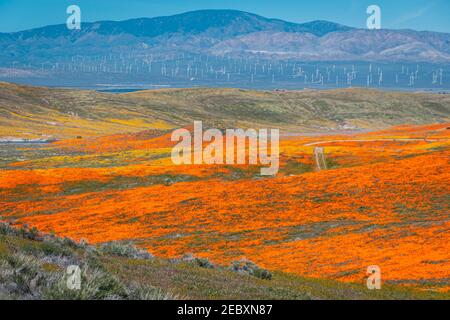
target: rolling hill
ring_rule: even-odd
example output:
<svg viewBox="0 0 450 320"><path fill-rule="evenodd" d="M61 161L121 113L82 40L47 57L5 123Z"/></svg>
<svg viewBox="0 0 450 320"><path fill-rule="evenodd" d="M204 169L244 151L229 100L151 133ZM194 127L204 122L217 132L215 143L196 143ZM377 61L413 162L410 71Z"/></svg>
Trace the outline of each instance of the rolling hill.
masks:
<svg viewBox="0 0 450 320"><path fill-rule="evenodd" d="M283 133L326 132L333 131L379 129L398 124L420 124L449 121L450 113L450 96L433 94L388 92L363 89L349 89L326 91L257 91L233 89L174 89L147 91L116 95L89 91L54 89L0 83L0 138L13 137L26 139L47 138L58 139L96 136L119 133L129 133L152 129L164 130L191 125L194 120L202 120L206 126L221 128L280 128Z"/></svg>

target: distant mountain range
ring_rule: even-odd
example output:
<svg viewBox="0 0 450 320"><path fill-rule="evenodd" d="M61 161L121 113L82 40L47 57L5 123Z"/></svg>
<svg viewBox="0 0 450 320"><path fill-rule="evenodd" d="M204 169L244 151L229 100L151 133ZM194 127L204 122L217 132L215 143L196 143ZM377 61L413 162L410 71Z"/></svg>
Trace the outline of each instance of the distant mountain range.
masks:
<svg viewBox="0 0 450 320"><path fill-rule="evenodd" d="M34 64L63 61L75 56L102 56L114 54L136 57L152 55L161 56L173 53L206 54L244 58L257 57L281 60L294 59L305 61L352 61L425 62L446 63L450 62L450 34L424 31L402 30L372 30L358 29L326 21L316 21L300 24L292 23L276 19L270 19L246 12L230 10L203 10L165 17L134 19L120 22L106 21L82 24L82 30L70 30L64 25L58 25L12 33L0 33L0 66L10 66L15 63L25 63Z"/></svg>

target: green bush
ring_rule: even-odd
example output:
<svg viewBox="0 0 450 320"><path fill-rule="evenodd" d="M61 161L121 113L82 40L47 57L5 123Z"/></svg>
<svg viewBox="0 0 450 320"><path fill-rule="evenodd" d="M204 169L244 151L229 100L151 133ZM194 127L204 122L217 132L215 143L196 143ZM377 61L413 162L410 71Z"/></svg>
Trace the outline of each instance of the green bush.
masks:
<svg viewBox="0 0 450 320"><path fill-rule="evenodd" d="M204 258L198 258L196 257L192 254L185 254L187 255L183 256L182 260L193 264L202 268L214 269L215 267L208 259Z"/></svg>
<svg viewBox="0 0 450 320"><path fill-rule="evenodd" d="M22 238L26 239L35 240L37 237L37 229L35 228L30 229L28 225L26 224L20 228L18 229L18 233Z"/></svg>
<svg viewBox="0 0 450 320"><path fill-rule="evenodd" d="M44 299L55 300L93 300L122 299L125 295L125 291L122 285L116 278L101 270L97 269L91 270L86 267L82 273L80 289L69 289L67 282L67 276L64 276L50 286L44 293Z"/></svg>
<svg viewBox="0 0 450 320"><path fill-rule="evenodd" d="M127 299L130 300L177 300L177 296L172 295L171 293L165 292L159 288L145 286L139 285L132 285L127 291Z"/></svg>
<svg viewBox="0 0 450 320"><path fill-rule="evenodd" d="M8 223L4 222L0 222L0 234L3 235L17 235L17 231Z"/></svg>
<svg viewBox="0 0 450 320"><path fill-rule="evenodd" d="M38 259L32 256L25 255L20 253L16 253L3 259L0 264L0 282L6 287L10 297L16 296L29 299L40 298L41 294L41 288L48 283L46 275L42 271L42 262Z"/></svg>
<svg viewBox="0 0 450 320"><path fill-rule="evenodd" d="M40 247L42 251L45 255L60 256L64 256L68 257L73 256L71 249L63 245L59 242L52 241L47 239L45 239L42 243Z"/></svg>
<svg viewBox="0 0 450 320"><path fill-rule="evenodd" d="M272 274L267 270L261 268L254 263L249 260L245 259L244 259L237 261L233 261L231 266L231 270L235 272L248 274L250 275L261 279L270 280L272 279Z"/></svg>
<svg viewBox="0 0 450 320"><path fill-rule="evenodd" d="M152 259L153 255L146 251L137 248L131 243L115 241L113 242L105 243L100 246L99 249L100 252L112 255L136 259Z"/></svg>

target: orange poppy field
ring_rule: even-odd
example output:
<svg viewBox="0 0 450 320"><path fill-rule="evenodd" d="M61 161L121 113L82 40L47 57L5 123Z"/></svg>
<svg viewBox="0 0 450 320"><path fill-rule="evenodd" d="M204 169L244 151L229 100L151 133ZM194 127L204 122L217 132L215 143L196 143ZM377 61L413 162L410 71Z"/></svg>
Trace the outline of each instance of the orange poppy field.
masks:
<svg viewBox="0 0 450 320"><path fill-rule="evenodd" d="M232 165L173 165L170 157L172 145L169 131L159 129L130 134L119 134L80 139L64 140L36 147L23 144L14 151L20 153L20 161L3 160L0 172L0 215L6 219L77 240L85 239L92 244L117 240L130 241L158 256L173 258L189 253L206 258L219 265L228 265L233 261L244 257L269 270L277 270L309 277L335 279L347 282L364 282L368 265L379 265L383 282L440 291L450 291L450 132L448 123L419 126L406 125L393 127L382 131L338 134L283 135L280 142L280 170L276 177L262 177L258 166ZM326 168L317 168L314 153L316 147L323 147Z"/></svg>

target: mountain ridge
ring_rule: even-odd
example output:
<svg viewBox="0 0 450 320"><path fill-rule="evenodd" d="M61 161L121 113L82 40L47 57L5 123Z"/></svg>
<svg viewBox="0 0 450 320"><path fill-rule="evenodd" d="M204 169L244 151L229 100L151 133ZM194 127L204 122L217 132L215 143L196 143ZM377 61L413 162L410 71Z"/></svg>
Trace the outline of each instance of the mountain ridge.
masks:
<svg viewBox="0 0 450 320"><path fill-rule="evenodd" d="M146 18L146 17L129 19L118 21L108 20L104 20L82 23L82 31L86 26L90 31L94 29L102 31L99 27L103 26L118 25L122 27L122 31L125 31L136 36L155 36L155 34L151 34L142 33L141 29L137 34L128 28L136 23L140 27L147 27L152 24L162 24L163 33L170 33L178 31L185 31L182 26L192 26L194 31L205 31L206 29L204 24L193 25L193 22L198 22L198 19L207 17L209 21L208 27L223 27L226 23L238 19L246 18L246 21L252 22L257 21L261 22L255 26L259 28L262 21L273 27L283 27L285 31L308 32L314 33L315 29L318 35L322 35L331 32L357 29L329 21L321 20L316 20L303 23L296 23L274 18L267 18L253 13L235 10L199 10L184 13L166 16ZM15 32L3 33L0 32L0 35L8 35L12 37L16 36L18 37L26 35L33 32L38 32L57 29L69 33L75 34L78 31L71 31L67 29L65 24L57 24L41 27L33 28ZM319 25L323 26L326 25L327 30L316 30ZM222 24L215 24L215 20L219 20ZM169 22L173 24L170 26L166 25ZM112 34L110 32L100 34ZM175 31L174 27L179 27Z"/></svg>
<svg viewBox="0 0 450 320"><path fill-rule="evenodd" d="M354 28L328 21L318 20L299 24L271 18L267 18L251 13L234 10L201 10L169 16L150 18L139 18L121 21L103 21L82 23L82 30L68 30L64 24L38 28L12 33L0 33L0 67L10 67L16 64L33 65L68 63L76 56L93 57L113 55L117 56L128 55L130 60L142 60L152 56L164 60L171 54L186 54L225 56L243 58L258 58L278 60L325 61L357 61L450 63L450 33L442 33L427 31L381 29L371 30Z"/></svg>

